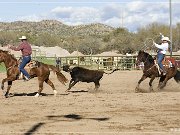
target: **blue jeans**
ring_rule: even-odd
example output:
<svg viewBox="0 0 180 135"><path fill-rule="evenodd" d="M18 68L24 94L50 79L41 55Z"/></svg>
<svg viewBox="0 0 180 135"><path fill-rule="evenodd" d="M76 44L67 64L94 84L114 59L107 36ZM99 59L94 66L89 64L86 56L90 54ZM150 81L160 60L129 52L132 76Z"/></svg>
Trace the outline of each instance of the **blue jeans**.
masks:
<svg viewBox="0 0 180 135"><path fill-rule="evenodd" d="M158 51L157 58L159 67L164 71L165 71L163 66L162 62L165 56L165 55L159 52Z"/></svg>
<svg viewBox="0 0 180 135"><path fill-rule="evenodd" d="M31 60L31 56L23 56L22 59L22 61L19 67L19 69L23 74L24 75L29 78L30 78L30 76L26 70L24 68L28 62L29 63Z"/></svg>

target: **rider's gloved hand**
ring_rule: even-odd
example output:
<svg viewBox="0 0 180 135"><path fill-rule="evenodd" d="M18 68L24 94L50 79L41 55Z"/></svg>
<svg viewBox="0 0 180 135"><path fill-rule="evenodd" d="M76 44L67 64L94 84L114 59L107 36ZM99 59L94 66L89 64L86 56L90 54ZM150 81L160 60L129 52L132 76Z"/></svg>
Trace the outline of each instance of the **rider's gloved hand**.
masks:
<svg viewBox="0 0 180 135"><path fill-rule="evenodd" d="M161 38L161 40L164 36L162 33L159 33Z"/></svg>

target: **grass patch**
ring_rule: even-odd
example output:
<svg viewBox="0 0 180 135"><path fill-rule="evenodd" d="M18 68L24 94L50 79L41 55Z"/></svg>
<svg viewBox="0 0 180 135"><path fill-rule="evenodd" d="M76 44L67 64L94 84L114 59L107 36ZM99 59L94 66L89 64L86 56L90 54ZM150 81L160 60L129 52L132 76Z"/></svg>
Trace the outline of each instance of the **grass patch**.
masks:
<svg viewBox="0 0 180 135"><path fill-rule="evenodd" d="M36 60L43 63L51 65L55 65L55 58L51 58L41 57L36 57Z"/></svg>
<svg viewBox="0 0 180 135"><path fill-rule="evenodd" d="M2 73L6 72L6 68L5 68L4 64L1 63L0 66L0 72L4 72Z"/></svg>

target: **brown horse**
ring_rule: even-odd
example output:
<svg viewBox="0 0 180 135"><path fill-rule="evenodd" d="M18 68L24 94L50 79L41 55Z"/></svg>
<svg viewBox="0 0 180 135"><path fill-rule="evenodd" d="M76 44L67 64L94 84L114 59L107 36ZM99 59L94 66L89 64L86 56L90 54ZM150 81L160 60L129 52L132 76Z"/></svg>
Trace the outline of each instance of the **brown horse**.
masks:
<svg viewBox="0 0 180 135"><path fill-rule="evenodd" d="M137 63L143 62L144 63L144 67L143 74L141 78L138 82L138 84L135 90L135 92L140 92L139 86L141 82L147 78L147 77L151 78L149 83L150 89L150 91L153 91L152 83L153 81L156 77L160 77L158 88L161 89L165 87L168 80L172 78L173 76L176 82L180 82L180 71L178 71L176 66L174 65L170 67L166 67L165 70L166 68L167 73L168 74L164 75L160 73L159 72L158 67L155 62L153 57L149 54L143 51L139 51L137 58Z"/></svg>
<svg viewBox="0 0 180 135"><path fill-rule="evenodd" d="M51 86L54 91L54 95L58 94L57 93L56 88L55 90L54 84L50 81L49 77L50 73L50 69L54 72L56 73L58 79L64 86L67 81L66 77L59 71L59 69L52 65L45 64L41 62L36 62L36 66L32 68L28 71L31 77L38 77L39 84L39 88L38 93L34 96L37 97L38 97L42 91L43 89L43 83L45 82L49 85ZM12 82L18 79L20 75L20 72L18 66L18 60L12 55L7 52L9 51L6 51L0 50L0 63L3 62L4 62L7 72L7 76L6 78L2 80L1 87L2 90L4 90L4 83L7 82L8 84L7 90L5 94L5 97L8 97L9 91L12 85Z"/></svg>

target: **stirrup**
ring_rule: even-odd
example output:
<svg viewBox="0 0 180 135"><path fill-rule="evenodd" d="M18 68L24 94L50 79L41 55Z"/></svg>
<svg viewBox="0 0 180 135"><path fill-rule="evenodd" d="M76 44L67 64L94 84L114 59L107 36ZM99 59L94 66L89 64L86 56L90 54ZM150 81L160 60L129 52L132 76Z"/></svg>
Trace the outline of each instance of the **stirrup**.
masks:
<svg viewBox="0 0 180 135"><path fill-rule="evenodd" d="M29 78L25 76L24 77L24 81L28 81L32 78Z"/></svg>

